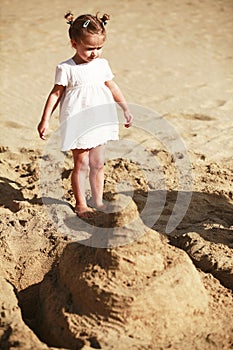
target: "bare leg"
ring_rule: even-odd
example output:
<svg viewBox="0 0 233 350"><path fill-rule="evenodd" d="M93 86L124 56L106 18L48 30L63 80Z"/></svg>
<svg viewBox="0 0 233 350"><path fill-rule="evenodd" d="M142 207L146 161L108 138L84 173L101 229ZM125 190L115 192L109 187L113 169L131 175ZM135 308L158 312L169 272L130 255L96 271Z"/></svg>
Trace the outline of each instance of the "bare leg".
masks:
<svg viewBox="0 0 233 350"><path fill-rule="evenodd" d="M104 208L103 200L104 178L104 163L105 149L105 145L101 145L94 148L90 149L89 154L89 160L90 172L89 176L91 189L92 193L93 203L95 207L100 209Z"/></svg>
<svg viewBox="0 0 233 350"><path fill-rule="evenodd" d="M76 202L75 210L77 214L81 217L82 216L86 216L85 214L91 211L88 207L86 201L85 193L86 177L88 166L88 160L89 150L78 149L74 149L73 151L72 149L74 163L74 167L71 178L72 187Z"/></svg>

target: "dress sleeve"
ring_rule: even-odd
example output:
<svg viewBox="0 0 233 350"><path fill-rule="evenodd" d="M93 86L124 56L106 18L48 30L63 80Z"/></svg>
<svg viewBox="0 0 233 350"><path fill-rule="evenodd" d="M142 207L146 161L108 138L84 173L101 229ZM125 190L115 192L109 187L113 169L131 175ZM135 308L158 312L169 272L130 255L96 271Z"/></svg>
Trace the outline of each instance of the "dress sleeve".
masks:
<svg viewBox="0 0 233 350"><path fill-rule="evenodd" d="M69 85L68 84L68 79L66 70L64 66L60 65L59 64L56 68L55 79L55 84L65 86Z"/></svg>
<svg viewBox="0 0 233 350"><path fill-rule="evenodd" d="M105 81L108 81L113 79L114 78L114 74L113 74L111 69L107 60L106 59L104 60L105 64Z"/></svg>

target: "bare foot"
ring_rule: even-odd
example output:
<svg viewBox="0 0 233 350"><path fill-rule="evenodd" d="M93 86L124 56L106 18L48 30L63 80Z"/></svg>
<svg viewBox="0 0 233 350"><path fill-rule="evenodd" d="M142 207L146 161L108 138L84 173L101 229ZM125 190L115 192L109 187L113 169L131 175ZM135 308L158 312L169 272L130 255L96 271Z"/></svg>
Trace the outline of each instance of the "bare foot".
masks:
<svg viewBox="0 0 233 350"><path fill-rule="evenodd" d="M106 211L107 209L107 207L104 203L100 205L96 205L95 208L100 211Z"/></svg>
<svg viewBox="0 0 233 350"><path fill-rule="evenodd" d="M88 204L93 208L94 208L98 211L106 211L107 209L107 205L106 205L103 203L99 204L95 203L92 201L91 200Z"/></svg>
<svg viewBox="0 0 233 350"><path fill-rule="evenodd" d="M93 210L87 206L76 206L75 208L75 212L77 216L83 219L93 218L94 214Z"/></svg>

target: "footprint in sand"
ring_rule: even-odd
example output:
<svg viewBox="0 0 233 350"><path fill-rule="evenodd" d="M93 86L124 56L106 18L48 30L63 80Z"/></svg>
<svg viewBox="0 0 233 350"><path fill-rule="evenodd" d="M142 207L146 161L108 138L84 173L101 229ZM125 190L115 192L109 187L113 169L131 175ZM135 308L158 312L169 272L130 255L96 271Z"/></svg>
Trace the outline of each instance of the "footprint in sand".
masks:
<svg viewBox="0 0 233 350"><path fill-rule="evenodd" d="M7 122L5 122L5 126L9 128L19 129L24 127L23 126L15 122L9 121Z"/></svg>
<svg viewBox="0 0 233 350"><path fill-rule="evenodd" d="M195 113L197 114L182 114L178 117L185 119L194 120L209 121L216 120L214 119L216 118L212 117L206 115L200 114Z"/></svg>
<svg viewBox="0 0 233 350"><path fill-rule="evenodd" d="M205 101L201 106L201 108L209 109L212 108L220 108L218 107L222 108L226 105L227 101L223 100L207 100L209 101Z"/></svg>
<svg viewBox="0 0 233 350"><path fill-rule="evenodd" d="M221 110L230 111L228 110L233 110L233 100L227 100L229 101L224 101L226 102L222 105L220 107Z"/></svg>
<svg viewBox="0 0 233 350"><path fill-rule="evenodd" d="M214 118L206 115L198 114L194 114L193 116L192 114L192 119L204 121L211 121L216 119Z"/></svg>

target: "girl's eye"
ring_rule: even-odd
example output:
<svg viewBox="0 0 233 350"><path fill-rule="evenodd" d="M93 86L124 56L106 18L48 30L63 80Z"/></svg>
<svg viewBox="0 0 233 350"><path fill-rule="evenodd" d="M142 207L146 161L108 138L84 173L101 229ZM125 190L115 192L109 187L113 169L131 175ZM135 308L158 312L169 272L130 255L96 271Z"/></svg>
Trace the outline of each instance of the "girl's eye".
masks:
<svg viewBox="0 0 233 350"><path fill-rule="evenodd" d="M91 51L95 50L95 49L95 48L89 48L88 47L87 51ZM103 48L101 47L97 47L96 49L98 49L96 50L101 50Z"/></svg>

